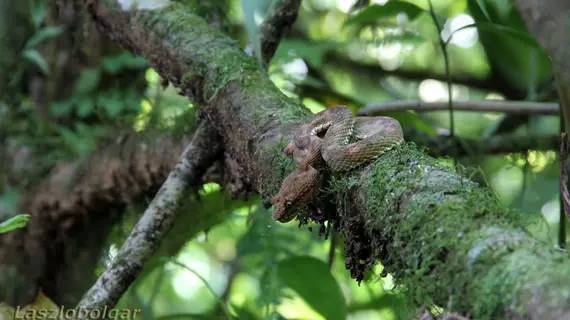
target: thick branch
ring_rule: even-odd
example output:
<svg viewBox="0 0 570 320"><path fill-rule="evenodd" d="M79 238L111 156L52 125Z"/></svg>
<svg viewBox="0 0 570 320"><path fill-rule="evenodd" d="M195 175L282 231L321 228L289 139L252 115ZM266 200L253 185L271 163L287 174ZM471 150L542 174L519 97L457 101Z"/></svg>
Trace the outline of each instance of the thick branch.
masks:
<svg viewBox="0 0 570 320"><path fill-rule="evenodd" d="M104 147L85 162L59 163L45 179L26 195L26 201L21 206L22 210L33 215L26 228L0 235L0 301L9 301L14 305L24 305L36 297L38 287L55 302L67 305L77 303L79 296L95 281L93 273L85 274L85 270L93 270L99 261L101 250L111 229L110 225L117 222L128 203L135 203L145 196L156 192L176 162L188 139L171 139L159 138L149 143L148 136L133 135Z"/></svg>

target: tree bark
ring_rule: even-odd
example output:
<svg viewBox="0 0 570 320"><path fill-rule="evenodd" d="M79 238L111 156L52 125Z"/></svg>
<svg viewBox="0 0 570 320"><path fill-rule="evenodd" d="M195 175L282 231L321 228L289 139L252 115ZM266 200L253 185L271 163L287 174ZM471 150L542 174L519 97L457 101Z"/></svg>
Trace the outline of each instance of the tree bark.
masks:
<svg viewBox="0 0 570 320"><path fill-rule="evenodd" d="M521 215L504 208L491 192L460 176L452 169L442 166L412 145L405 145L382 157L362 171L334 180L336 203L339 210L336 222L346 242L346 266L357 279L379 259L387 271L392 273L413 301L420 304L434 303L477 318L564 319L570 315L570 309L565 294L570 277L566 267L570 259L565 252L553 249L551 244L541 242L526 233ZM248 57L228 38L176 4L150 10L133 8L123 11L114 1L90 1L88 8L96 22L109 36L131 52L145 56L153 68L177 87L196 104L207 106L202 111L217 128L226 149L240 164L251 189L264 196L275 195L284 176L292 170L291 159L286 158L281 152L295 129L294 123L306 120L309 114L300 103L283 95L257 67L254 59Z"/></svg>

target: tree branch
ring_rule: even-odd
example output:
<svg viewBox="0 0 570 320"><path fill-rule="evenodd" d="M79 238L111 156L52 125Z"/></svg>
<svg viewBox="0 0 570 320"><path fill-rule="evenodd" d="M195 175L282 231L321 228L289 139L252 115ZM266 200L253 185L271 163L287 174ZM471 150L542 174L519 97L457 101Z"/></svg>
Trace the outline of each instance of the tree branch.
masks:
<svg viewBox="0 0 570 320"><path fill-rule="evenodd" d="M261 25L260 28L259 38L261 50L261 55L264 62L268 64L275 52L281 39L291 28L297 18L298 12L301 2L301 0L280 0L273 4L268 13L266 18Z"/></svg>
<svg viewBox="0 0 570 320"><path fill-rule="evenodd" d="M217 155L221 152L222 148L215 130L208 121L203 121L194 135L192 141L181 155L180 161L172 171L119 251L116 257L83 298L78 306L85 308L102 308L106 306L114 306L122 295L139 274L145 264L152 256L159 247L160 242L173 226L176 218L181 200L187 193L189 184L199 179Z"/></svg>
<svg viewBox="0 0 570 320"><path fill-rule="evenodd" d="M414 130L406 130L406 136L417 145L429 148L427 151L431 156L443 156L456 157L482 155L504 154L513 153L521 153L531 150L558 150L560 139L559 135L528 136L514 135L496 135L483 140L457 137L452 138L447 135L428 136L424 133L418 132Z"/></svg>
<svg viewBox="0 0 570 320"><path fill-rule="evenodd" d="M501 112L513 114L550 115L558 116L560 112L558 103L515 101L491 100L485 100L481 101L454 101L454 110L481 112ZM422 112L442 110L448 110L448 102L426 102L418 100L416 101L396 101L376 102L367 104L362 108L358 110L358 115L363 116L370 116L382 112L405 111L412 110L418 112Z"/></svg>

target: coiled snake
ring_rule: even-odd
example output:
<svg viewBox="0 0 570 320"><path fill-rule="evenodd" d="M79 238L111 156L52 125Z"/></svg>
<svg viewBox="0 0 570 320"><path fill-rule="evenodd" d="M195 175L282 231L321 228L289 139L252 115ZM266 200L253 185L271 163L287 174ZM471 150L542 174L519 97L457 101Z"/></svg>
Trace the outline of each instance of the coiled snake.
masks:
<svg viewBox="0 0 570 320"><path fill-rule="evenodd" d="M308 123L300 125L293 141L283 150L287 155L292 156L297 165L297 169L287 176L283 182L280 191L272 200L274 206L273 219L285 223L295 218L299 209L303 209L306 205L312 201L317 192L322 175L322 170L328 168L336 172L346 172L360 165L375 159L404 141L401 125L397 120L389 117L355 117L347 106L336 106L315 114Z"/></svg>

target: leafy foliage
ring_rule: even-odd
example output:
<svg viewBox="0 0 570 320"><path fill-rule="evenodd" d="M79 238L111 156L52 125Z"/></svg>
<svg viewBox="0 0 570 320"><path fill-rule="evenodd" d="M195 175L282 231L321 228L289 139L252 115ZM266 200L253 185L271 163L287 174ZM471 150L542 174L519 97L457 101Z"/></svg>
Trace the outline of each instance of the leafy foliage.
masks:
<svg viewBox="0 0 570 320"><path fill-rule="evenodd" d="M305 256L297 256L280 262L278 268L278 273L283 282L294 290L326 319L337 320L345 319L347 314L346 305L342 293L338 284L332 276L327 265L323 262L314 258Z"/></svg>
<svg viewBox="0 0 570 320"><path fill-rule="evenodd" d="M4 233L12 230L25 227L30 218L30 214L21 214L13 217L1 223L0 224L0 233Z"/></svg>

